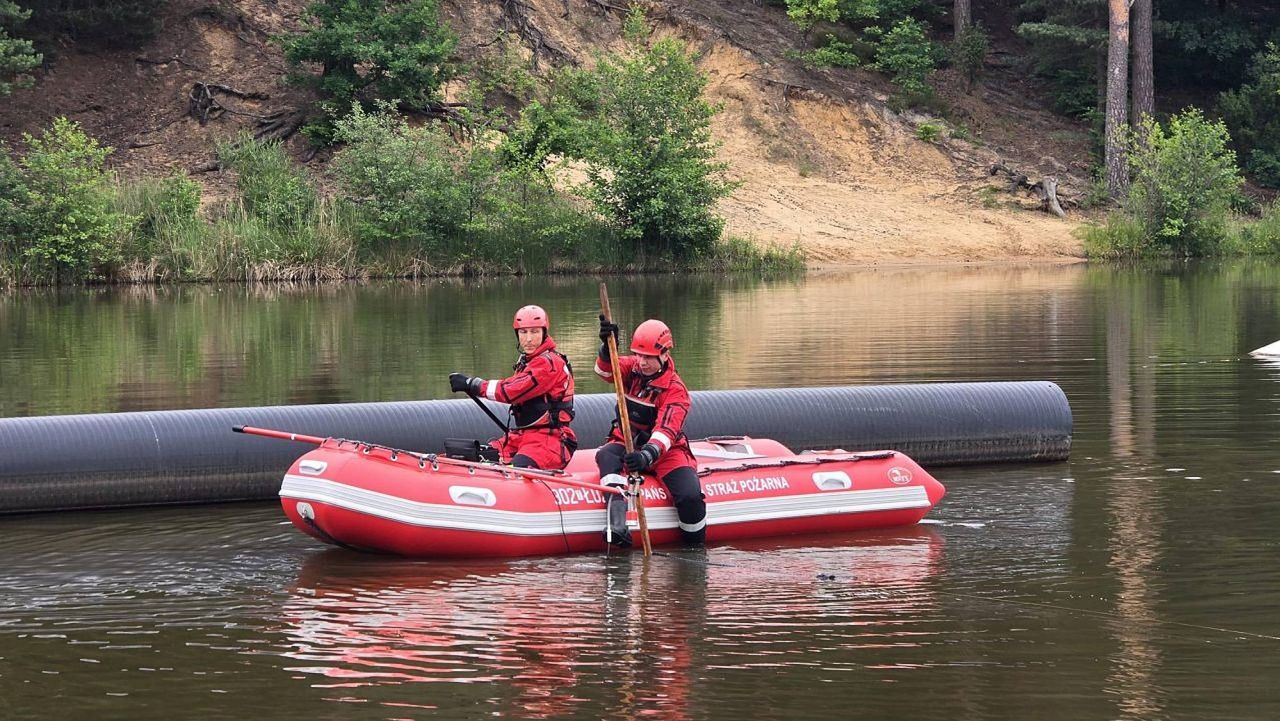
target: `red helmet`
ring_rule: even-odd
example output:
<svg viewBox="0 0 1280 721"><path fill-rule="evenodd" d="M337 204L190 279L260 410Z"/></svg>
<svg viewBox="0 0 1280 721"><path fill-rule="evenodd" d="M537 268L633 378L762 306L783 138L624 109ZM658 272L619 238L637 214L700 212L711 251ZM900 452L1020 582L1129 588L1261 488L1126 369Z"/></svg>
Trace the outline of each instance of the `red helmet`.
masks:
<svg viewBox="0 0 1280 721"><path fill-rule="evenodd" d="M513 321L513 329L530 328L542 328L549 332L549 318L547 312L539 306L535 305L526 305L518 310L515 314Z"/></svg>
<svg viewBox="0 0 1280 721"><path fill-rule="evenodd" d="M649 319L640 324L633 333L630 347L632 352L643 355L657 356L672 349L674 345L672 334L668 326L661 321L654 319Z"/></svg>

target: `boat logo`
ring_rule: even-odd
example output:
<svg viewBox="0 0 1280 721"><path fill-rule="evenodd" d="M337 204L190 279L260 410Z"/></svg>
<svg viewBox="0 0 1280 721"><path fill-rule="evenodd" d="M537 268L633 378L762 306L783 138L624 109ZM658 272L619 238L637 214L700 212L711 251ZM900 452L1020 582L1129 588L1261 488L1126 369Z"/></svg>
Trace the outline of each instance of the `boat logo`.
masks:
<svg viewBox="0 0 1280 721"><path fill-rule="evenodd" d="M910 471L901 467L893 467L888 470L888 477L891 482L897 485L905 485L911 483L912 479L912 475Z"/></svg>

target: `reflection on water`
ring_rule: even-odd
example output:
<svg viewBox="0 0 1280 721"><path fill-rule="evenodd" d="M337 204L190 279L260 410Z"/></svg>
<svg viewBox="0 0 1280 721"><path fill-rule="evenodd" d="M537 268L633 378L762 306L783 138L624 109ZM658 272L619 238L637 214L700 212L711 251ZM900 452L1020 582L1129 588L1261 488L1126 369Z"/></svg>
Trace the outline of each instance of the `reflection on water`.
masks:
<svg viewBox="0 0 1280 721"><path fill-rule="evenodd" d="M966 718L1267 720L1280 717L1280 616L1275 524L1280 502L1280 364L1247 353L1280 337L1280 266L1254 264L1178 265L1138 269L1075 266L899 269L818 274L786 282L705 278L610 279L610 291L625 326L654 314L673 324L681 373L697 388L1007 379L1053 379L1068 393L1076 422L1072 460L1058 464L938 469L950 492L927 526L899 531L717 547L700 554L597 556L450 564L328 553L285 523L274 504L0 518L0 708L5 719L43 719L54 708L69 717L169 721L178 702L190 718L636 718L829 718L848 707L869 718L924 717L941 711ZM561 344L582 369L594 353L597 288L593 279L504 280L479 283L101 289L0 294L0 415L444 396L448 371L502 372L514 358L506 320L515 307L534 300L549 307ZM608 390L584 377L583 392Z"/></svg>
<svg viewBox="0 0 1280 721"><path fill-rule="evenodd" d="M313 687L342 690L335 700L399 705L457 703L472 692L456 689L420 691L412 683L508 683L513 696L503 701L521 717L558 718L586 703L610 716L632 717L651 713L674 719L694 717L693 680L700 670L809 667L825 662L832 670L852 661L846 652L875 649L879 666L893 667L892 649L913 649L936 642L931 578L940 568L942 541L935 531L922 527L842 539L824 537L742 545L706 551L663 552L644 565L627 556L452 564L369 558L339 551L315 554L306 561L281 615L289 644L282 654L301 663L288 669L322 678Z"/></svg>

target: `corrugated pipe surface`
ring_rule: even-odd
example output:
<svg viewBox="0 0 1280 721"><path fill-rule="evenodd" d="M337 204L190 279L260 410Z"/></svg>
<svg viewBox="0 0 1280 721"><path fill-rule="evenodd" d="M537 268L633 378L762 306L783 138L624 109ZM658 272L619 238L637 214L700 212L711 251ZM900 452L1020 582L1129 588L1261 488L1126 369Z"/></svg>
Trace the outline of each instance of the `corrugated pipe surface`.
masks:
<svg viewBox="0 0 1280 721"><path fill-rule="evenodd" d="M0 419L0 513L262 499L275 497L285 470L309 445L231 433L233 425L248 425L319 436L346 437L417 451L441 451L446 437L489 439L499 430L468 398L448 400L166 411ZM1013 382L776 389L695 392L686 431L691 438L721 435L745 435L775 439L794 449L900 450L924 465L1067 459L1073 423L1067 399L1057 385L1047 382ZM574 427L584 448L600 444L614 415L613 394L578 395ZM492 411L505 418L505 406L490 404Z"/></svg>

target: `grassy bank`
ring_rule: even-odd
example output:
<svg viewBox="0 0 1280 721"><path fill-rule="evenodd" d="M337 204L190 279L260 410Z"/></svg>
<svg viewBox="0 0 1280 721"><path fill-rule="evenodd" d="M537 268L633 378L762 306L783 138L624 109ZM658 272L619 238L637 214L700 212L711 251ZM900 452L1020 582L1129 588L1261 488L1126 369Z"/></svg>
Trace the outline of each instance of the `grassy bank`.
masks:
<svg viewBox="0 0 1280 721"><path fill-rule="evenodd" d="M202 197L202 186L186 176L120 181L103 167L108 152L71 123L60 121L39 138L28 138L28 152L16 162L0 153L0 285L43 285L85 282L128 283L266 280L319 281L352 278L598 272L732 272L785 273L803 270L804 260L797 248L767 248L742 238L720 236L696 247L652 242L628 232L582 199L556 188L544 173L511 171L500 166L497 148L477 142L463 146L437 131L407 128L388 117L359 116L349 132L354 140L334 159L329 193L292 161L281 146L237 139L218 148L224 171L235 177L235 194L211 203Z"/></svg>

